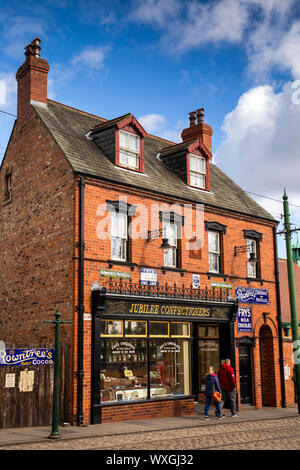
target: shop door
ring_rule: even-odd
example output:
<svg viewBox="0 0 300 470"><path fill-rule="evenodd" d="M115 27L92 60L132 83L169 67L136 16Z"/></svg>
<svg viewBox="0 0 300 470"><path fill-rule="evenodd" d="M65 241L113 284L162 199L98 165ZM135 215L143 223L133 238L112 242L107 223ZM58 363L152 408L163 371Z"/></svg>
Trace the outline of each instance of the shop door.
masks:
<svg viewBox="0 0 300 470"><path fill-rule="evenodd" d="M239 346L239 359L240 381L240 386L241 404L248 404L253 405L252 382L252 376L251 355L251 351L250 346L246 345Z"/></svg>

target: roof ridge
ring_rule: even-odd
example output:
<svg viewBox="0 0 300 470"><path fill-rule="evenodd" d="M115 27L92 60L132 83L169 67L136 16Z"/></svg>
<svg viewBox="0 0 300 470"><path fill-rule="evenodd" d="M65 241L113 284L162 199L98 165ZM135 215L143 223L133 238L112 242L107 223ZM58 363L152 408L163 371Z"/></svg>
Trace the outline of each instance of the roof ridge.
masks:
<svg viewBox="0 0 300 470"><path fill-rule="evenodd" d="M47 101L58 105L62 107L67 108L71 110L87 116L89 116L100 120L104 122L108 121L107 119L84 111L77 108L72 107L68 105L64 104L48 98Z"/></svg>

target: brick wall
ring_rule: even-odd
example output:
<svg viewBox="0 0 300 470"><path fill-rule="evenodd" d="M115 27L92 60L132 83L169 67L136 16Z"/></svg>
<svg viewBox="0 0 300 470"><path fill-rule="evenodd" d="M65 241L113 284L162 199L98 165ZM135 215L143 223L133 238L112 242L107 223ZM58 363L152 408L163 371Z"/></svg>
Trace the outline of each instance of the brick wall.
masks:
<svg viewBox="0 0 300 470"><path fill-rule="evenodd" d="M129 420L133 420L157 418L162 418L178 416L191 416L195 414L194 399L183 399L181 400L177 400L146 403L140 403L120 406L116 405L112 406L107 406L102 408L102 423Z"/></svg>
<svg viewBox="0 0 300 470"><path fill-rule="evenodd" d="M54 312L59 309L64 320L73 320L73 291L74 275L73 259L74 215L74 178L71 170L55 142L50 136L46 128L40 122L36 114L32 110L30 118L21 125L15 124L0 173L1 186L0 203L0 241L1 247L0 300L1 309L0 324L0 339L4 341L7 347L49 347L54 345L54 330L52 325L43 324L44 319L54 319ZM3 205L3 184L5 169L12 166L12 201ZM61 340L69 345L69 356L72 357L72 347L73 325L61 325ZM69 377L71 377L72 361L69 361Z"/></svg>
<svg viewBox="0 0 300 470"><path fill-rule="evenodd" d="M280 406L281 396L280 381L278 335L276 319L277 312L276 305L276 290L274 272L273 230L271 224L254 221L247 217L227 213L216 210L206 210L204 219L208 221L216 221L227 226L227 230L223 240L224 258L224 273L227 277L225 282L230 282L233 286L231 293L234 297L234 286L256 287L269 290L270 305L252 305L253 321L253 334L246 334L256 338L256 347L252 350L253 368L253 389L254 403L257 408L262 407L261 384L261 367L259 349L259 339L260 329L264 324L264 313L268 314L265 318L272 331L272 340L274 355L274 400L275 406ZM107 260L111 258L110 249L110 238L100 240L97 235L98 225L104 215L98 208L106 205L106 200L114 201L119 199L119 194L126 196L128 204L136 205L144 203L150 215L151 204L159 202L159 198L131 188L125 189L117 185L101 183L95 180L86 180L85 197L85 311L91 314L90 296L90 287L96 279L101 284L105 281L100 276L100 270L109 268ZM163 253L160 248L161 238L154 240L149 243L145 240L133 240L131 250L131 262L138 263L132 272L129 266L114 265L112 269L119 270L130 273L132 282L138 282L140 277L139 266L157 268L159 284L165 283L181 285L191 285L193 273L200 274L201 286L211 288L211 281L224 282L223 278L207 275L208 267L207 232L204 231L204 242L200 258L191 258L185 246L186 239L182 241L182 268L185 272L183 278L179 272L167 271L164 275L162 270L163 260ZM246 253L234 257L234 246L245 245L244 230L256 230L262 234L263 238L261 244L261 276L263 283L251 281L247 284ZM91 399L90 395L91 365L91 321L84 321L84 328L85 347L84 408L85 421L89 422ZM147 214L143 214L137 210L136 216L139 220L141 233L145 234L148 228ZM236 365L237 379L239 382L239 367L238 348L236 348ZM144 416L148 404L144 404L140 416ZM236 330L234 334L238 337L244 336ZM162 198L166 202L173 203L172 199ZM113 413L117 414L118 408L112 407ZM105 408L105 413L110 413L109 408Z"/></svg>

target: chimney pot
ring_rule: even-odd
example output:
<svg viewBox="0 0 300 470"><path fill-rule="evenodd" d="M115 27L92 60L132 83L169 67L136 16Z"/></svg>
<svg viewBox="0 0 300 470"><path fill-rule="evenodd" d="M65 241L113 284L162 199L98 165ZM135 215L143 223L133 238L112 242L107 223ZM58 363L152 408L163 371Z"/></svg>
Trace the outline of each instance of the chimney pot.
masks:
<svg viewBox="0 0 300 470"><path fill-rule="evenodd" d="M198 123L203 123L204 121L204 108L201 108L196 111L197 113L197 123L200 124Z"/></svg>
<svg viewBox="0 0 300 470"><path fill-rule="evenodd" d="M195 126L196 124L196 111L191 112L189 113L190 127Z"/></svg>
<svg viewBox="0 0 300 470"><path fill-rule="evenodd" d="M213 132L212 128L204 122L204 108L200 108L193 112L189 113L190 126L182 131L181 135L183 142L191 141L196 139L200 139L202 143L206 146L208 150L212 153L212 143L211 139Z"/></svg>
<svg viewBox="0 0 300 470"><path fill-rule="evenodd" d="M30 56L34 56L35 57L40 58L40 53L41 47L40 45L41 41L39 38L35 38L32 42L25 47L25 55L26 57Z"/></svg>

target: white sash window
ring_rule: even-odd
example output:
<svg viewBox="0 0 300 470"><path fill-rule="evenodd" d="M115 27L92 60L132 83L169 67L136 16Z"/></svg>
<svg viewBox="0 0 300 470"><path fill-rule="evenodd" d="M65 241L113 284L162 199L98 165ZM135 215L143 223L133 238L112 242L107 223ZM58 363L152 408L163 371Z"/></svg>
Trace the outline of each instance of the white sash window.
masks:
<svg viewBox="0 0 300 470"><path fill-rule="evenodd" d="M208 240L209 262L209 272L213 272L218 273L220 272L220 235L218 232L212 231L208 231Z"/></svg>
<svg viewBox="0 0 300 470"><path fill-rule="evenodd" d="M120 165L133 169L137 170L139 169L140 153L140 141L139 137L133 134L123 131L119 131L119 161Z"/></svg>
<svg viewBox="0 0 300 470"><path fill-rule="evenodd" d="M111 259L126 261L127 255L128 231L128 227L127 214L118 212L111 212Z"/></svg>
<svg viewBox="0 0 300 470"><path fill-rule="evenodd" d="M190 154L189 157L189 163L190 169L189 167L190 175L190 185L193 186L203 189L205 189L206 185L206 163L205 159L201 157L196 155Z"/></svg>

